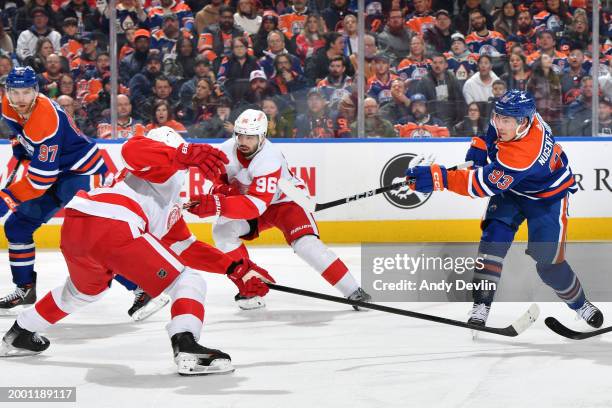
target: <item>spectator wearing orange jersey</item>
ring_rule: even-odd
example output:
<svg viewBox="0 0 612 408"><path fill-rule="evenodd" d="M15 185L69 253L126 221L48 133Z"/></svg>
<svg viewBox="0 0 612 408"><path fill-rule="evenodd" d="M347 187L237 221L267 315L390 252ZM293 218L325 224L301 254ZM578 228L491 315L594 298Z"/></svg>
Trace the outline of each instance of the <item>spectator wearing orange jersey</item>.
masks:
<svg viewBox="0 0 612 408"><path fill-rule="evenodd" d="M307 15L311 12L307 6L307 0L293 0L293 5L287 8L280 13L279 20L279 28L288 39L300 33L303 28Z"/></svg>
<svg viewBox="0 0 612 408"><path fill-rule="evenodd" d="M119 94L117 97L117 138L122 139L129 139L138 133L145 134L145 127L131 116L132 106L127 95ZM108 116L105 120L97 125L96 137L102 139L112 139L112 127Z"/></svg>
<svg viewBox="0 0 612 408"><path fill-rule="evenodd" d="M537 33L537 39L538 50L527 56L527 61L530 66L539 59L544 54L545 54L552 58L553 65L552 69L559 75L565 70L568 65L567 56L563 53L555 49L556 41L555 34L549 30L543 30Z"/></svg>
<svg viewBox="0 0 612 408"><path fill-rule="evenodd" d="M245 31L234 23L234 13L232 8L224 5L219 8L219 20L218 24L211 25L204 29L200 35L198 41L198 50L200 53L209 50L214 53L209 57L212 59L230 55L232 50L232 40L237 37L243 37L247 38L251 47L252 47L250 38Z"/></svg>
<svg viewBox="0 0 612 408"><path fill-rule="evenodd" d="M435 22L435 20L432 14L432 0L413 0L414 12L406 16L406 20L405 25L413 32L418 35L424 35L425 30L433 26Z"/></svg>
<svg viewBox="0 0 612 408"><path fill-rule="evenodd" d="M400 137L415 138L449 137L450 132L440 119L431 116L428 112L427 101L424 95L420 94L415 94L411 96L411 116L407 118L395 127Z"/></svg>

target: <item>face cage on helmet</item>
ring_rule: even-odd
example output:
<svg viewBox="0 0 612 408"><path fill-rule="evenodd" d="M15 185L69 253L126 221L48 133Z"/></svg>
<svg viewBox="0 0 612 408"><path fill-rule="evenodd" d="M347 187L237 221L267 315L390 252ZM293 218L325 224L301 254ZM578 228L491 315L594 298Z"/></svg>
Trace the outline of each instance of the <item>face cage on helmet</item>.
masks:
<svg viewBox="0 0 612 408"><path fill-rule="evenodd" d="M9 104L12 107L16 110L18 104L14 104L12 100L10 95L12 89L32 89L34 92L34 96L26 113L27 114L31 113L36 102L37 97L39 92L39 88L37 83L35 86L31 87L6 87L6 93Z"/></svg>

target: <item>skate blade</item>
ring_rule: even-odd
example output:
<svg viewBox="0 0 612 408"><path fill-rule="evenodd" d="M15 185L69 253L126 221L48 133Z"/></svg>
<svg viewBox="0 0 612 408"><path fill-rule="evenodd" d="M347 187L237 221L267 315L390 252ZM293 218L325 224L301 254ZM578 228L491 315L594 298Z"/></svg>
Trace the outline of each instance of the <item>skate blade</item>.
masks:
<svg viewBox="0 0 612 408"><path fill-rule="evenodd" d="M208 366L198 365L198 354L183 353L179 353L175 359L175 361L178 367L178 373L183 376L200 376L204 375L227 374L234 372L235 369L231 363L231 360L227 359L215 359Z"/></svg>
<svg viewBox="0 0 612 408"><path fill-rule="evenodd" d="M258 309L265 308L266 304L263 298L259 296L253 296L255 297L244 299L240 299L236 301L236 302L241 310L254 310Z"/></svg>
<svg viewBox="0 0 612 408"><path fill-rule="evenodd" d="M156 297L152 299L143 307L132 314L132 319L135 321L140 321L144 320L154 314L160 310L170 302L171 298L167 295L163 293Z"/></svg>
<svg viewBox="0 0 612 408"><path fill-rule="evenodd" d="M0 346L0 358L13 357L30 356L39 354L43 351L34 351L17 348L7 343L3 340Z"/></svg>
<svg viewBox="0 0 612 408"><path fill-rule="evenodd" d="M473 341L477 341L479 338L479 336L480 332L476 330L471 330L471 334L472 338Z"/></svg>
<svg viewBox="0 0 612 408"><path fill-rule="evenodd" d="M35 304L29 304L25 305L19 305L9 309L6 309L0 308L0 316L13 316L13 317L19 314L20 312L33 306Z"/></svg>

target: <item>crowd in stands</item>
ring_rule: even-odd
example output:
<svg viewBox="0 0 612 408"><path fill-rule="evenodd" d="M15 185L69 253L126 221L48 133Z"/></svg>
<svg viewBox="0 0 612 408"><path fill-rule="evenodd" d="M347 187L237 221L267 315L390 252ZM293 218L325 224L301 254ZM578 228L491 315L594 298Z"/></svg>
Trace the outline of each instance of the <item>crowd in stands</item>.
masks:
<svg viewBox="0 0 612 408"><path fill-rule="evenodd" d="M604 7L600 8L600 55L592 56L592 1L582 0L507 1L491 0L365 0L364 66L360 67L357 0L117 0L119 94L117 98L118 136L125 139L139 130L168 126L192 138L230 137L234 120L245 108L260 108L269 116L269 137L339 138L352 137L438 137L483 135L486 131L493 102L511 87L530 91L536 98L538 111L556 135L591 136L592 94L599 91L599 135L612 135L612 13ZM111 138L110 105L109 5L104 0L18 0L0 3L0 86L13 65L30 65L38 72L40 92L57 101L88 137ZM365 135L357 133L358 75L364 75L366 87L363 108ZM596 90L591 72L594 58L599 58L600 74Z"/></svg>

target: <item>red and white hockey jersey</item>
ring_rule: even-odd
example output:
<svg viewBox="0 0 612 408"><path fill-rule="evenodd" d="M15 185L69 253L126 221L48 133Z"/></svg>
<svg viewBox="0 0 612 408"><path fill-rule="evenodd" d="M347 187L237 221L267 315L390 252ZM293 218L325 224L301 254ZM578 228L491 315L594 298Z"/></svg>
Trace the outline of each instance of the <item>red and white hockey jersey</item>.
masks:
<svg viewBox="0 0 612 408"><path fill-rule="evenodd" d="M218 273L225 273L232 261L217 249L196 240L189 230L182 216L182 202L180 196L186 177L187 170L181 170L174 163L176 149L141 135L137 135L123 144L121 154L126 166L112 186L99 188L86 192L81 190L65 207L83 213L99 217L124 221L129 224L135 238L147 233L162 241L176 253L185 265L198 269Z"/></svg>
<svg viewBox="0 0 612 408"><path fill-rule="evenodd" d="M292 201L277 187L278 179L283 178L292 181L294 185L300 188L305 188L304 182L293 174L289 169L287 161L280 150L269 140L265 141L260 151L251 159L246 159L242 153L237 150L236 140L232 138L223 143L218 147L228 156L229 162L226 166L226 178L222 181L239 189L240 195L226 197L226 208L223 213L225 217L233 219L254 219L263 214L270 205Z"/></svg>

